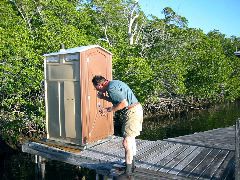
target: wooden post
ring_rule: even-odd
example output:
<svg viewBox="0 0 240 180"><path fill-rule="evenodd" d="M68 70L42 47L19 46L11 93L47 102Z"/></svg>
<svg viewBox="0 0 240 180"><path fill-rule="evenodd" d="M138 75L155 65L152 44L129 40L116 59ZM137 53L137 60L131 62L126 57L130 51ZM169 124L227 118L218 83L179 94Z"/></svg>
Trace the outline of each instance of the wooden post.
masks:
<svg viewBox="0 0 240 180"><path fill-rule="evenodd" d="M45 180L45 158L40 157L41 159L40 168L41 172L41 176L42 180Z"/></svg>
<svg viewBox="0 0 240 180"><path fill-rule="evenodd" d="M240 180L240 118L238 118L236 122L235 133L235 180Z"/></svg>
<svg viewBox="0 0 240 180"><path fill-rule="evenodd" d="M35 156L35 179L40 180L44 180L45 178L45 159L40 156L36 155Z"/></svg>

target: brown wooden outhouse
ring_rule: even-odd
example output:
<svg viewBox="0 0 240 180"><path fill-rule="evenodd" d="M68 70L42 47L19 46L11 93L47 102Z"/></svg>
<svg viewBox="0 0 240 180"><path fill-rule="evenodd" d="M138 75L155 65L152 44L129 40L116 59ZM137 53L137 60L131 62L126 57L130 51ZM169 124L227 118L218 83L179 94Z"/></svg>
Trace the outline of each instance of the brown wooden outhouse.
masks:
<svg viewBox="0 0 240 180"><path fill-rule="evenodd" d="M111 106L111 104L98 98L97 97L97 92L92 84L92 79L94 75L101 75L111 80L112 78L112 54L105 49L97 45L92 45L88 46L85 46L68 49L60 49L60 51L48 54L44 54L45 60L45 91L46 113L46 121L47 139L53 140L85 146L87 144L101 140L113 135L113 114L109 113L104 116L99 113L99 108Z"/></svg>

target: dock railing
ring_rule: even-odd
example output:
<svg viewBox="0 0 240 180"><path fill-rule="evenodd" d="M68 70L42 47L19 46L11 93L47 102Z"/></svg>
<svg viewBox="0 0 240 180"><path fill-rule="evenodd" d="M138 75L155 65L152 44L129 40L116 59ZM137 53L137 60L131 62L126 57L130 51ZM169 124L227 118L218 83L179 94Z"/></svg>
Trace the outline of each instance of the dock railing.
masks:
<svg viewBox="0 0 240 180"><path fill-rule="evenodd" d="M236 122L235 133L235 180L240 180L240 118L238 118Z"/></svg>

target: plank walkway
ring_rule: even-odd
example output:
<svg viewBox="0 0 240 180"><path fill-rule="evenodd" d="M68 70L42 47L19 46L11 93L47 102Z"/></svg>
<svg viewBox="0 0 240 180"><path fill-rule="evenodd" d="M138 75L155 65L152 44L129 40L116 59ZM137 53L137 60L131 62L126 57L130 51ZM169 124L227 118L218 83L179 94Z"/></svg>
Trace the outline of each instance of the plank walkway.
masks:
<svg viewBox="0 0 240 180"><path fill-rule="evenodd" d="M234 175L235 135L235 126L225 128L221 128L212 130L179 137L155 141L141 140L137 138L137 147L136 164L137 168L134 174L134 179L175 179L179 180L184 179L233 179ZM122 137L113 136L113 137L99 144L94 145L86 149L82 150L76 149L75 147L69 148L61 148L61 146L52 146L47 143L35 142L28 142L22 146L22 151L25 152L60 161L96 170L96 173L108 176L110 178L118 175L113 169L113 164L119 164L124 158L124 150L122 147Z"/></svg>

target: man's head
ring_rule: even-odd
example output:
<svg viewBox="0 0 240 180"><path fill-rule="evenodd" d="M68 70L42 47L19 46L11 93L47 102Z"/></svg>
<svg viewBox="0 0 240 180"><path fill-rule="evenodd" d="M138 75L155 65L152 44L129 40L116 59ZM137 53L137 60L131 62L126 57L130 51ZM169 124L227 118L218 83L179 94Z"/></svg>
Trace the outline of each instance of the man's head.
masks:
<svg viewBox="0 0 240 180"><path fill-rule="evenodd" d="M99 91L104 91L105 89L105 87L108 81L107 79L100 75L95 75L92 80L92 82L95 88Z"/></svg>

